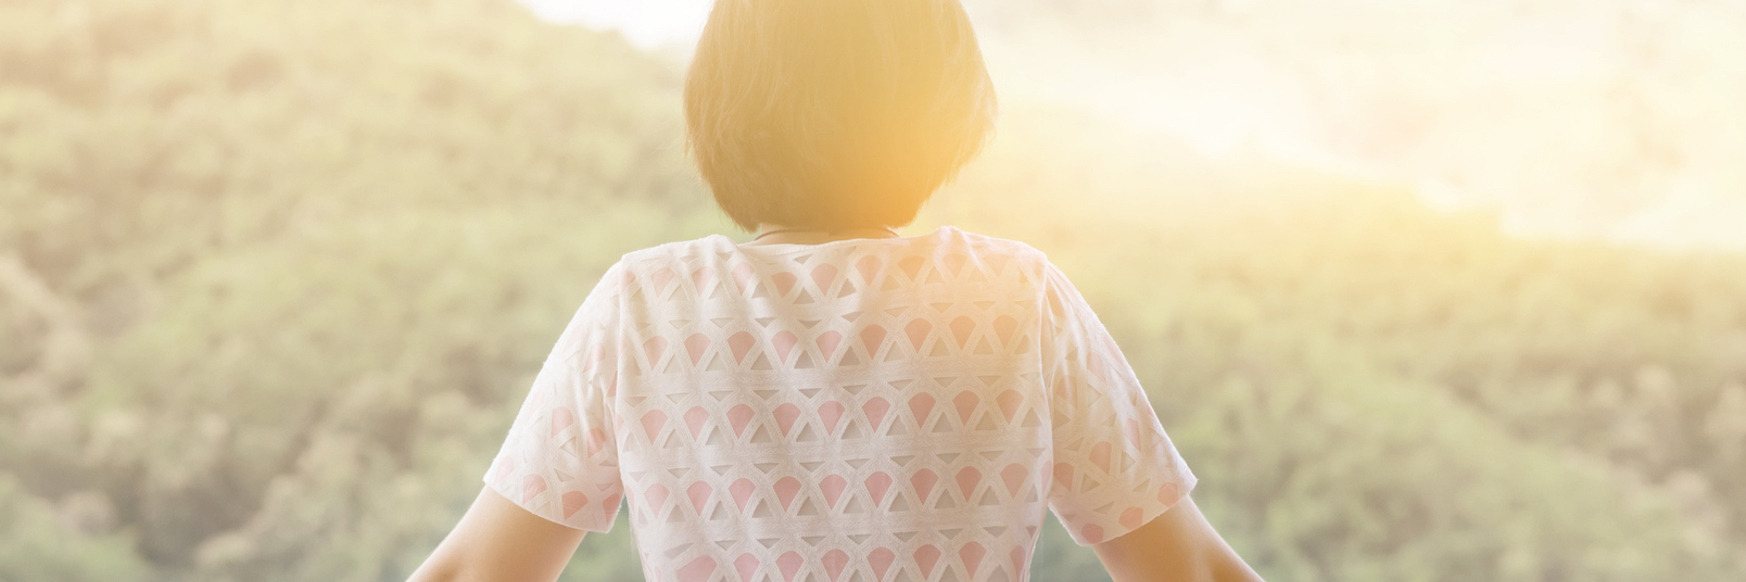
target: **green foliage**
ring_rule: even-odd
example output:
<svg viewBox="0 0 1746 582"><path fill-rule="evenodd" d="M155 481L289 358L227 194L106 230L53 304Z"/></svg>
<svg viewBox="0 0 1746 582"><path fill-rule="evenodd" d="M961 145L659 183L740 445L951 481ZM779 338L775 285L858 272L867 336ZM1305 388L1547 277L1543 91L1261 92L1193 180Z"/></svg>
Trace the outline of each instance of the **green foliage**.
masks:
<svg viewBox="0 0 1746 582"><path fill-rule="evenodd" d="M507 1L374 2L240 0L19 1L0 3L0 580L398 580L416 567L468 505L541 358L603 269L625 251L726 229L681 159L675 68L603 34L539 24ZM1070 272L1116 334L1200 481L1196 499L1237 548L1272 580L1717 580L1746 567L1746 260L1719 256L1672 257L1590 244L1556 244L1505 238L1487 217L1433 215L1396 190L1250 159L1215 162L1107 121L1010 100L1002 135L982 160L927 210L920 228L944 222L1033 243ZM626 515L610 534L589 534L563 579L594 582L642 580ZM1108 580L1100 565L1051 520L1034 555L1037 580Z"/></svg>
<svg viewBox="0 0 1746 582"><path fill-rule="evenodd" d="M148 566L135 555L127 536L118 534L93 534L80 529L98 525L91 520L101 520L104 516L87 511L65 511L63 516L46 503L24 492L14 479L0 474L0 580L83 581L123 581L144 579ZM75 519L84 516L85 524L67 524L68 517Z"/></svg>
<svg viewBox="0 0 1746 582"><path fill-rule="evenodd" d="M19 2L0 5L0 248L1 348L0 473L17 475L35 500L95 488L138 542L112 545L167 580L375 580L402 577L420 562L470 501L537 364L599 273L623 251L707 232L720 222L676 201L701 196L679 156L672 115L678 106L674 72L607 35L547 26L500 2L340 3L128 0L102 3ZM23 568L48 563L27 554L9 559Z"/></svg>

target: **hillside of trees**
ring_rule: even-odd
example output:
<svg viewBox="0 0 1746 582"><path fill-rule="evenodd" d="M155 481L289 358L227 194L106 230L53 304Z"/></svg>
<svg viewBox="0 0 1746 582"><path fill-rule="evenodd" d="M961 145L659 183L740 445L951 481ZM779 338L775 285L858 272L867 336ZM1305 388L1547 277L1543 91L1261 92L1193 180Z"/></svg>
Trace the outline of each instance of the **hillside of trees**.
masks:
<svg viewBox="0 0 1746 582"><path fill-rule="evenodd" d="M542 358L603 269L628 250L730 230L681 155L680 70L607 34L540 23L508 0L12 0L0 3L0 580L145 581L401 580L427 555L469 504ZM1031 242L1064 268L1114 332L1200 482L1194 497L1244 556L1273 581L1718 581L1746 569L1746 256L1663 254L1598 244L1531 242L1500 235L1494 216L1433 214L1397 185L1367 183L1255 158L1205 159L1186 146L1062 106L1008 100L997 141L907 234L942 224ZM594 582L642 580L627 518L608 534L590 534L563 579ZM1075 547L1051 518L1031 572L1036 581L1108 580L1088 548Z"/></svg>

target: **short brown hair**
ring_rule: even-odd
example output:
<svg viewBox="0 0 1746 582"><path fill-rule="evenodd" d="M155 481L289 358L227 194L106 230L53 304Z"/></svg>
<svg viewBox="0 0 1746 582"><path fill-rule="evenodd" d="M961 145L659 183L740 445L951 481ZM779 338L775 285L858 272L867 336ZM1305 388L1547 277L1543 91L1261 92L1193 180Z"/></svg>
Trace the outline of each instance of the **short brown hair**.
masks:
<svg viewBox="0 0 1746 582"><path fill-rule="evenodd" d="M684 88L688 149L720 206L735 223L750 231L764 223L832 229L908 225L927 199L979 153L993 129L996 99L973 29L959 0L717 0L698 44Z"/></svg>

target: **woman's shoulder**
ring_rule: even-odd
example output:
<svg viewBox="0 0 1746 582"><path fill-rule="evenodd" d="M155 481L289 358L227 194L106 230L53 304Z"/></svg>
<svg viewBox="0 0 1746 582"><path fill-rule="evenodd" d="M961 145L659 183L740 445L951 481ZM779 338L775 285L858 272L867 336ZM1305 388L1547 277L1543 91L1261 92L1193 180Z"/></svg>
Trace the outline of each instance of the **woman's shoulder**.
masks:
<svg viewBox="0 0 1746 582"><path fill-rule="evenodd" d="M627 252L620 257L615 267L627 271L639 271L669 266L676 262L687 263L694 263L705 257L725 258L733 253L737 248L731 239L721 234L712 234L698 238L668 242Z"/></svg>
<svg viewBox="0 0 1746 582"><path fill-rule="evenodd" d="M925 234L891 239L848 239L815 245L776 245L761 247L743 247L723 234L714 234L692 239L669 242L625 253L615 266L620 270L636 273L655 272L665 269L695 269L710 265L721 267L745 262L760 263L772 260L806 258L805 262L847 260L867 255L943 257L956 255L975 258L979 261L1011 262L1038 270L1049 263L1044 252L1022 241L967 231L951 225L942 225Z"/></svg>
<svg viewBox="0 0 1746 582"><path fill-rule="evenodd" d="M961 247L985 254L998 254L1046 261L1046 255L1040 250L1022 241L966 231L950 226L940 228L942 243Z"/></svg>

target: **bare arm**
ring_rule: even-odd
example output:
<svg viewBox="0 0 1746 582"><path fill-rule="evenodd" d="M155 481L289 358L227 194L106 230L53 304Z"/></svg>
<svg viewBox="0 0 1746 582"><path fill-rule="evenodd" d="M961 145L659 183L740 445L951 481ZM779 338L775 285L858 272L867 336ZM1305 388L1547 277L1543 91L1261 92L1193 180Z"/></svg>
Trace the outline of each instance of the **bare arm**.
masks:
<svg viewBox="0 0 1746 582"><path fill-rule="evenodd" d="M480 494L455 528L439 545L430 557L413 573L408 582L465 582L510 581L549 582L557 578L584 537L586 531L563 526L528 512L487 487Z"/></svg>
<svg viewBox="0 0 1746 582"><path fill-rule="evenodd" d="M1190 498L1185 497L1178 504L1139 528L1117 538L1093 545L1094 550L1115 582L1258 582L1262 580L1235 552L1211 526Z"/></svg>

